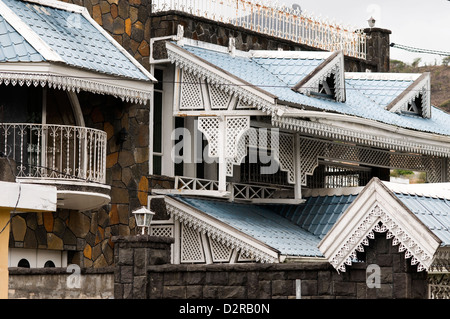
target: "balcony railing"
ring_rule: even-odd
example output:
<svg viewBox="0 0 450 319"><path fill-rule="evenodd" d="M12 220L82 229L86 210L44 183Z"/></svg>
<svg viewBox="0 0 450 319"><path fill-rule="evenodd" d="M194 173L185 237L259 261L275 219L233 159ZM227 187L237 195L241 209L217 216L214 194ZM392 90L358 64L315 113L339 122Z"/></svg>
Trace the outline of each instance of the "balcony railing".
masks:
<svg viewBox="0 0 450 319"><path fill-rule="evenodd" d="M273 187L265 185L255 185L236 183L227 182L226 185L227 190L230 194L230 199L235 200L235 199L246 200L254 200L271 199L275 198L276 193L280 191L289 191L290 188ZM174 189L181 191L189 191L191 194L196 192L199 196L205 191L218 191L219 187L219 182L214 180L203 179L191 177L180 176L176 176Z"/></svg>
<svg viewBox="0 0 450 319"><path fill-rule="evenodd" d="M230 24L260 33L276 37L332 52L342 50L345 55L362 59L366 59L366 34L361 30L352 29L314 17L309 16L298 8L293 8L280 5L275 1L235 0L153 0L152 12L156 13L174 10L190 14L199 17Z"/></svg>
<svg viewBox="0 0 450 319"><path fill-rule="evenodd" d="M0 123L0 149L3 154L16 162L16 174L18 178L52 179L73 180L105 184L106 180L106 149L107 137L105 132L91 128L61 125L17 123Z"/></svg>

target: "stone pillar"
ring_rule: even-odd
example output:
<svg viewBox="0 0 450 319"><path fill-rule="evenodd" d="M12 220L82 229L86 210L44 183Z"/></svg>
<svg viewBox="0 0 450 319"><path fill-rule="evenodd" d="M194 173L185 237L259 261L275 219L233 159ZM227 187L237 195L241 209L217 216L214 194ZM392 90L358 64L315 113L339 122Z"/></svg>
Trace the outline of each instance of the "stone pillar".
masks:
<svg viewBox="0 0 450 319"><path fill-rule="evenodd" d="M390 37L391 31L386 29L378 28L367 28L363 30L367 37L367 46L366 48L367 56L366 60L369 62L373 62L377 67L377 72L389 72L390 48Z"/></svg>
<svg viewBox="0 0 450 319"><path fill-rule="evenodd" d="M171 245L174 241L173 238L144 235L138 235L134 236L115 236L111 238L115 244L114 255L115 266L114 287L114 299L143 299L147 298L148 279L147 272L147 267L151 265L158 265L170 263L171 257Z"/></svg>

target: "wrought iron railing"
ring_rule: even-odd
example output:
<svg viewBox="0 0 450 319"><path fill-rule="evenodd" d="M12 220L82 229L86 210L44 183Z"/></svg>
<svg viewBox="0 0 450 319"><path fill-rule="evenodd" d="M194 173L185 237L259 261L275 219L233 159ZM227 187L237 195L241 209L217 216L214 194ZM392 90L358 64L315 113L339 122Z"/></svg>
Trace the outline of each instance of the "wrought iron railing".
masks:
<svg viewBox="0 0 450 319"><path fill-rule="evenodd" d="M105 132L95 129L83 127L47 124L14 123L0 123L0 150L4 155L14 160L16 164L16 173L18 178L30 178L78 180L105 184L106 180L106 150L107 136Z"/></svg>
<svg viewBox="0 0 450 319"><path fill-rule="evenodd" d="M345 55L362 59L366 59L366 35L362 30L346 27L315 17L309 16L298 7L297 8L280 5L276 1L234 0L153 0L152 13L164 12L173 10L216 21L227 23L253 31L329 51L335 51L342 50Z"/></svg>
<svg viewBox="0 0 450 319"><path fill-rule="evenodd" d="M278 191L282 191L291 190L287 188L285 189L278 187L273 187L265 185L255 185L227 182L226 187L230 194L230 199L241 199L245 200L262 199L268 199L273 198ZM219 187L219 182L214 180L203 179L191 177L179 176L175 176L175 184L174 188L178 190L198 191L198 195L202 195L202 191L218 191Z"/></svg>

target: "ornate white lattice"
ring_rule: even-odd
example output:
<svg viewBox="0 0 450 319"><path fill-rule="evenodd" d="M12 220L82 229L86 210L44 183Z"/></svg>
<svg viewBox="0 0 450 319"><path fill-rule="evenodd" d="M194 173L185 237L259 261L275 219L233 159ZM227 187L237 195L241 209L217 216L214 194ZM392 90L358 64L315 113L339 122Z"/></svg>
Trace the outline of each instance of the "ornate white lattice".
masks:
<svg viewBox="0 0 450 319"><path fill-rule="evenodd" d="M233 165L239 165L247 153L247 146L241 141L245 141L245 133L250 127L250 117L226 117L226 151L227 173L228 176L233 176Z"/></svg>
<svg viewBox="0 0 450 319"><path fill-rule="evenodd" d="M200 263L205 262L205 258L201 239L200 234L198 231L184 224L182 225L181 240L181 262L190 263L188 262L196 263Z"/></svg>
<svg viewBox="0 0 450 319"><path fill-rule="evenodd" d="M213 262L229 262L230 260L233 249L224 243L217 240L214 240L210 238L209 243L210 241L210 245L212 257Z"/></svg>
<svg viewBox="0 0 450 319"><path fill-rule="evenodd" d="M255 108L252 104L248 102L244 102L243 100L239 100L236 106L236 109L253 109Z"/></svg>
<svg viewBox="0 0 450 319"><path fill-rule="evenodd" d="M214 110L227 109L231 98L230 94L220 89L213 85L209 85L208 84L211 107Z"/></svg>
<svg viewBox="0 0 450 319"><path fill-rule="evenodd" d="M198 130L204 134L208 142L208 155L211 157L219 157L219 121L220 121L218 117L198 117Z"/></svg>
<svg viewBox="0 0 450 319"><path fill-rule="evenodd" d="M306 185L307 181L306 175L312 175L315 169L319 164L319 159L324 159L344 161L349 161L357 163L389 168L407 169L426 172L428 182L443 182L443 177L442 170L444 161L441 157L399 153L362 147L357 146L345 143L338 143L329 141L325 141L301 137L300 140L301 170L302 174L301 179L302 185Z"/></svg>
<svg viewBox="0 0 450 319"><path fill-rule="evenodd" d="M346 272L346 265L351 265L356 258L357 251L364 252L364 247L369 245L369 239L375 239L374 232L386 233L386 239L392 239L392 245L399 247L399 252L405 252L405 258L411 258L411 265L417 265L417 271L424 271L430 266L432 259L424 250L421 246L419 242L415 242L405 229L402 229L395 220L394 216L391 216L376 204L369 213L347 240L336 254L330 258L330 263L339 271Z"/></svg>
<svg viewBox="0 0 450 319"><path fill-rule="evenodd" d="M166 237L174 237L173 230L173 225L157 225L159 226L154 225L152 226L151 227L151 233L149 233L153 236Z"/></svg>
<svg viewBox="0 0 450 319"><path fill-rule="evenodd" d="M294 145L294 138L292 134L285 134L281 133L279 136L279 151L280 169L288 173L288 182L293 185L295 182Z"/></svg>
<svg viewBox="0 0 450 319"><path fill-rule="evenodd" d="M180 104L179 106L180 110L204 109L204 102L203 102L201 86L199 78L193 74L185 71L182 71L182 80L181 93Z"/></svg>

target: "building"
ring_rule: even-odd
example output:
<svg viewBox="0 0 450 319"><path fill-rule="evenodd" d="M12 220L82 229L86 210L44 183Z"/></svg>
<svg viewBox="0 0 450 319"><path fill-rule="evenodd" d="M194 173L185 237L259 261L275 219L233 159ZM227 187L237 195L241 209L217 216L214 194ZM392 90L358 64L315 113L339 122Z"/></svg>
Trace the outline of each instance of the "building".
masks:
<svg viewBox="0 0 450 319"><path fill-rule="evenodd" d="M132 211L140 206L147 206L156 212L150 231L153 236L174 237L170 258L173 264L329 263L340 273L364 259L365 248L380 232L410 260L414 272L428 272L431 283L435 278L432 272L448 275L449 219L446 201L449 178L449 115L430 105L430 74L389 74L389 30L371 28L355 31L300 16L292 9L261 6L253 2L229 1L214 2L211 7L191 7L184 2L148 1L82 1L86 9L60 2L43 2L3 0L3 4L37 33L37 37L64 59L67 50L52 33L40 32L45 25L34 22L32 13L52 21L60 10L70 12L60 24L67 41L82 36L64 23L69 20L82 29L94 27L93 56L103 38L101 48L130 66L131 73L124 74L120 63L94 65L94 69L74 63L63 78L72 81L71 72L93 72L95 83L75 83L67 90L55 90L67 82L48 85L46 114L58 115L52 109L64 91L75 115L69 122L55 123L83 128L82 122L103 140L97 147L83 148L91 139L73 145L58 139L60 154L78 148L73 155L95 160L91 150L100 150L99 172L80 178L66 178L88 171L71 165L71 157L42 152L18 172L19 181L56 184L61 204L56 213L15 216L12 221L10 248L31 249L33 255L45 248L63 260L59 265L78 264L83 267L99 268L114 265L112 236L136 234ZM427 188L389 183L391 169L406 169L425 173ZM17 56L19 49L13 46L13 57L39 64L39 51L29 47L26 57ZM60 175L32 175L60 159L68 160L69 165L50 167ZM227 14L231 3L239 5L243 15ZM441 285L430 291L430 296L439 297L437 291L449 288ZM54 150L57 145L46 136L45 147ZM48 115L44 123L40 115L38 128L51 123ZM7 89L21 80L9 77ZM58 60L57 67L67 67L68 62ZM42 93L35 92L34 101L42 100ZM6 28L8 36L21 32ZM58 119L67 120L69 115L62 114ZM14 85L31 91L35 88ZM32 174L29 167L39 167ZM38 104L37 114L43 114Z"/></svg>
<svg viewBox="0 0 450 319"><path fill-rule="evenodd" d="M9 267L59 267L74 263L84 267L105 266L112 263L113 248L108 235L118 233L119 226L109 221L112 208L119 215L115 198L119 192L126 192L128 184L116 185L107 172L112 156L128 166L135 165L135 156L147 155L147 149L133 143L134 154L130 154L126 134L135 134L139 129L139 123L131 122L142 118L140 109L145 108L152 94L154 77L127 52L103 29L93 20L85 8L56 1L7 1L0 2L1 45L0 56L1 123L0 129L2 155L15 162L16 182L23 184L43 184L57 187L57 212L17 214L11 218ZM142 135L148 134L148 117L144 127ZM133 118L129 113L134 112Z"/></svg>

